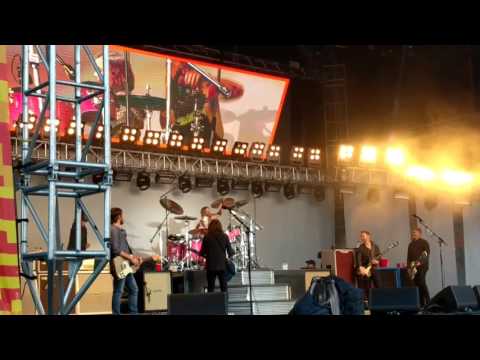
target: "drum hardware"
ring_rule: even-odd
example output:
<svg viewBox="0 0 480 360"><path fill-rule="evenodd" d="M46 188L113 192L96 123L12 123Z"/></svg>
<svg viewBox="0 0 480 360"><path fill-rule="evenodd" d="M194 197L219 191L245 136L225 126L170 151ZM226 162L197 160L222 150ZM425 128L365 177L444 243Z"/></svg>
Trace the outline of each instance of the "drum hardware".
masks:
<svg viewBox="0 0 480 360"><path fill-rule="evenodd" d="M184 221L187 222L198 220L196 219L198 218L194 217L188 216L184 215L186 216L178 216L173 219L180 220Z"/></svg>

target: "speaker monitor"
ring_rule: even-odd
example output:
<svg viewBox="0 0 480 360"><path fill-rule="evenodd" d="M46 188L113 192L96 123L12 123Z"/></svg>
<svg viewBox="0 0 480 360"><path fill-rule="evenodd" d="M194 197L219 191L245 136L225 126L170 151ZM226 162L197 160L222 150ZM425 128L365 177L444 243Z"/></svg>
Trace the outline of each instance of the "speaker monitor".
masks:
<svg viewBox="0 0 480 360"><path fill-rule="evenodd" d="M169 315L227 315L227 302L226 293L218 292L212 293L201 293L179 294L172 294L168 295L168 311Z"/></svg>
<svg viewBox="0 0 480 360"><path fill-rule="evenodd" d="M426 308L430 311L447 312L445 313L454 312L460 312L476 309L478 306L477 300L473 288L469 286L450 286L440 291L430 302Z"/></svg>
<svg viewBox="0 0 480 360"><path fill-rule="evenodd" d="M372 313L407 312L417 312L420 308L420 301L418 288L415 287L411 288L374 288L370 289L369 306Z"/></svg>
<svg viewBox="0 0 480 360"><path fill-rule="evenodd" d="M480 307L480 285L477 285L473 287L473 289L477 299L478 307Z"/></svg>

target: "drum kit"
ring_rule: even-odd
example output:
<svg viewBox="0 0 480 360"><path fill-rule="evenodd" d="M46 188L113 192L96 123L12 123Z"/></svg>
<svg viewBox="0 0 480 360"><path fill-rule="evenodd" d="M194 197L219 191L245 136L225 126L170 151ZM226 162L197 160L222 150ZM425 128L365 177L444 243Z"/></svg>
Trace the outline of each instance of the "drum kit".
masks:
<svg viewBox="0 0 480 360"><path fill-rule="evenodd" d="M164 266L173 272L188 270L197 270L205 267L205 260L200 254L202 246L202 241L207 232L206 228L199 228L191 229L191 223L198 218L185 215L182 206L175 202L165 197L159 200L161 205L165 210L166 214L164 221L158 226L157 231L152 238L151 242L159 233L163 225L167 224L169 215L175 214L174 220L183 222L183 232L175 234L168 234L168 226L167 229L167 257L163 257L164 261ZM238 201L229 197L216 199L210 204L211 208L227 210L230 216L229 224L225 232L236 255L232 258L237 270L247 270L249 261L253 268L258 267L257 259L255 249L255 232L264 228L255 222L251 216L241 208L248 204L250 200L242 200ZM159 246L163 251L163 244Z"/></svg>

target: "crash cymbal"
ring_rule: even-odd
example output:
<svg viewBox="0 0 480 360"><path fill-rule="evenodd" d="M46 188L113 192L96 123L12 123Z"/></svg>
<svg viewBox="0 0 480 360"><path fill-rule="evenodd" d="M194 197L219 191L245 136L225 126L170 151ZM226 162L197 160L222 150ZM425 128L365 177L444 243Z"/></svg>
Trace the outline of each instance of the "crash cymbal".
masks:
<svg viewBox="0 0 480 360"><path fill-rule="evenodd" d="M215 209L220 207L221 206L223 202L223 198L220 198L218 199L213 202L212 202L210 206Z"/></svg>
<svg viewBox="0 0 480 360"><path fill-rule="evenodd" d="M249 203L249 200L247 199L243 200L242 200L235 202L235 207L238 208L242 207Z"/></svg>
<svg viewBox="0 0 480 360"><path fill-rule="evenodd" d="M182 215L184 211L183 212L183 208L180 205L173 201L166 198L163 198L160 200L160 204L168 211L174 214L178 215Z"/></svg>
<svg viewBox="0 0 480 360"><path fill-rule="evenodd" d="M189 221L193 221L197 219L196 217L184 216L178 216L174 218L177 220Z"/></svg>
<svg viewBox="0 0 480 360"><path fill-rule="evenodd" d="M226 209L230 209L234 207L235 205L235 199L231 198L224 198L223 201L222 207Z"/></svg>

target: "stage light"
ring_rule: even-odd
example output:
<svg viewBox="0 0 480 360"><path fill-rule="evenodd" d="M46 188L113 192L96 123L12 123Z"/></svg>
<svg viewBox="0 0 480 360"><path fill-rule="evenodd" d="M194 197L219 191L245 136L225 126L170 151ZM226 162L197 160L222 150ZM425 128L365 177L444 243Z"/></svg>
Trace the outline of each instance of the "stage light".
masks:
<svg viewBox="0 0 480 360"><path fill-rule="evenodd" d="M147 130L143 138L143 145L149 147L157 147L160 145L161 141L161 132L157 131Z"/></svg>
<svg viewBox="0 0 480 360"><path fill-rule="evenodd" d="M338 152L338 160L341 162L347 163L352 161L353 159L354 151L354 147L351 145L340 145Z"/></svg>
<svg viewBox="0 0 480 360"><path fill-rule="evenodd" d="M137 175L136 184L139 189L139 190L144 191L150 188L151 181L150 176L150 174L144 171L137 173Z"/></svg>
<svg viewBox="0 0 480 360"><path fill-rule="evenodd" d="M216 139L211 150L214 155L224 155L226 151L226 146L228 141L225 139Z"/></svg>
<svg viewBox="0 0 480 360"><path fill-rule="evenodd" d="M104 126L102 125L98 125L95 135L95 140L100 141L103 137Z"/></svg>
<svg viewBox="0 0 480 360"><path fill-rule="evenodd" d="M240 142L235 142L233 147L232 150L232 157L239 158L245 158L247 157L248 143Z"/></svg>
<svg viewBox="0 0 480 360"><path fill-rule="evenodd" d="M190 177L186 175L181 175L178 180L179 188L183 193L188 193L192 188L192 183Z"/></svg>
<svg viewBox="0 0 480 360"><path fill-rule="evenodd" d="M263 183L260 181L253 181L251 185L251 191L254 198L258 198L262 196L264 193Z"/></svg>
<svg viewBox="0 0 480 360"><path fill-rule="evenodd" d="M315 186L313 190L313 195L316 200L320 202L324 201L325 199L326 194L325 193L325 188L322 186Z"/></svg>
<svg viewBox="0 0 480 360"><path fill-rule="evenodd" d="M450 186L467 186L472 184L473 182L473 175L469 173L461 171L445 170L442 173L442 178L443 182Z"/></svg>
<svg viewBox="0 0 480 360"><path fill-rule="evenodd" d="M33 133L34 128L37 120L37 117L32 110L28 110L29 115L27 118L27 128L29 131L29 133ZM23 129L24 124L23 124L21 115L19 118L16 123L15 121L14 127L14 131L16 129Z"/></svg>
<svg viewBox="0 0 480 360"><path fill-rule="evenodd" d="M46 120L46 124L44 127L44 136L48 136L48 135L50 131L50 126L52 122L50 118L47 118ZM54 129L55 133L58 133L58 126L60 125L60 121L57 119L55 119L54 124Z"/></svg>
<svg viewBox="0 0 480 360"><path fill-rule="evenodd" d="M70 138L74 137L76 132L76 125L75 116L72 121L71 121L67 130L67 132L66 136ZM80 123L81 135L82 137L83 133L84 124Z"/></svg>
<svg viewBox="0 0 480 360"><path fill-rule="evenodd" d="M265 184L265 191L268 192L280 192L282 187L282 186L281 182L272 180L270 181L266 181Z"/></svg>
<svg viewBox="0 0 480 360"><path fill-rule="evenodd" d="M155 182L158 184L171 184L175 181L176 177L175 173L171 171L167 170L158 170L155 176Z"/></svg>
<svg viewBox="0 0 480 360"><path fill-rule="evenodd" d="M412 166L407 169L406 175L408 176L422 182L428 182L432 181L436 178L436 174L430 169L424 167L418 166Z"/></svg>
<svg viewBox="0 0 480 360"><path fill-rule="evenodd" d="M212 177L207 177L197 176L195 179L195 187L198 188L210 188L213 186L214 180Z"/></svg>
<svg viewBox="0 0 480 360"><path fill-rule="evenodd" d="M304 147L294 146L291 150L290 160L292 164L303 164L304 162Z"/></svg>
<svg viewBox="0 0 480 360"><path fill-rule="evenodd" d="M283 189L284 191L284 196L289 200L293 199L296 195L295 186L294 184L289 182L285 184Z"/></svg>
<svg viewBox="0 0 480 360"><path fill-rule="evenodd" d="M307 162L309 166L317 166L321 165L321 158L320 153L321 155L321 150L318 148L310 148L308 151L308 155Z"/></svg>
<svg viewBox="0 0 480 360"><path fill-rule="evenodd" d="M278 145L270 145L267 152L267 159L266 157L267 162L276 163L280 163L280 146Z"/></svg>
<svg viewBox="0 0 480 360"><path fill-rule="evenodd" d="M134 144L139 140L140 136L140 130L136 128L124 127L121 130L120 138L120 142L126 144Z"/></svg>
<svg viewBox="0 0 480 360"><path fill-rule="evenodd" d="M223 196L228 194L230 191L230 182L228 179L224 178L218 178L217 181L217 192L221 195Z"/></svg>
<svg viewBox="0 0 480 360"><path fill-rule="evenodd" d="M194 136L190 145L190 150L196 152L202 152L203 149L205 144L205 139L202 137Z"/></svg>
<svg viewBox="0 0 480 360"><path fill-rule="evenodd" d="M232 189L235 190L248 190L250 185L248 180L240 179L233 179L232 184Z"/></svg>
<svg viewBox="0 0 480 360"><path fill-rule="evenodd" d="M114 169L113 172L113 180L116 181L121 181L130 182L132 179L133 175L131 171L122 169L118 170Z"/></svg>
<svg viewBox="0 0 480 360"><path fill-rule="evenodd" d="M392 166L396 166L396 167L404 165L404 164L406 160L405 152L401 148L397 148L389 147L391 148L387 148L385 156L385 161L387 165Z"/></svg>
<svg viewBox="0 0 480 360"><path fill-rule="evenodd" d="M253 142L250 147L249 154L249 158L253 160L258 161L262 160L263 154L265 147L265 143L257 142Z"/></svg>
<svg viewBox="0 0 480 360"><path fill-rule="evenodd" d="M168 145L170 148L179 149L182 147L183 139L184 138L182 134L181 134L177 131L172 131L169 137Z"/></svg>
<svg viewBox="0 0 480 360"><path fill-rule="evenodd" d="M376 163L377 153L376 147L367 145L363 145L361 149L360 156L360 163L367 164L371 165Z"/></svg>
<svg viewBox="0 0 480 360"><path fill-rule="evenodd" d="M375 203L379 202L380 198L380 193L379 189L375 188L370 188L367 193L367 200L370 202Z"/></svg>

